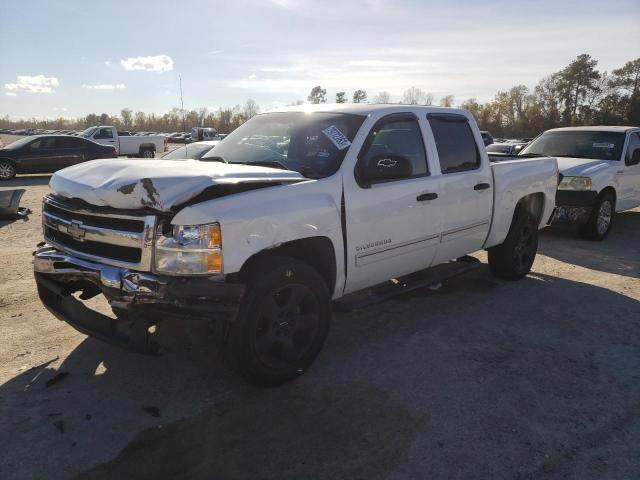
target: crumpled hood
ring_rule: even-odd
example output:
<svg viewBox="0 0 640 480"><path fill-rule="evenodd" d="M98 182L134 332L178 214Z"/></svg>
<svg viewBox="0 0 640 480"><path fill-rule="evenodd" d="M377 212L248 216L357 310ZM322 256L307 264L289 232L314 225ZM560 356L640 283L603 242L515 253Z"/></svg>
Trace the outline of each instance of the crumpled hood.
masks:
<svg viewBox="0 0 640 480"><path fill-rule="evenodd" d="M278 184L299 182L307 179L297 172L258 166L189 160L160 160L101 159L82 163L59 171L52 176L49 185L54 194L71 199L80 199L92 205L124 209L134 209L145 207L160 211L170 211L172 207L187 202L208 188L217 185L228 185L250 183L261 185L268 183Z"/></svg>
<svg viewBox="0 0 640 480"><path fill-rule="evenodd" d="M562 174L566 176L588 176L607 168L611 164L605 160L600 160L566 157L556 157L557 159L559 169Z"/></svg>

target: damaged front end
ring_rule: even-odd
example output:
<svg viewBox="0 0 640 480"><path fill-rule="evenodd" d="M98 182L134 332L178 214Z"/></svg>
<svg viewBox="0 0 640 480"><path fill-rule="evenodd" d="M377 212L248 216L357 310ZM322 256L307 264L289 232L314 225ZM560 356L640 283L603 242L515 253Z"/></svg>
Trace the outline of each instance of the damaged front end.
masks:
<svg viewBox="0 0 640 480"><path fill-rule="evenodd" d="M151 213L81 208L63 199L47 196L43 203L43 229L46 242L34 254L34 273L40 298L48 310L80 331L131 350L144 353L155 353L159 346L154 326L169 319L181 321L228 319L234 318L244 291L244 285L231 282L223 273L200 275L169 275L157 273L154 265L156 232L166 227L168 219ZM90 308L85 302L100 294L104 295L116 318Z"/></svg>

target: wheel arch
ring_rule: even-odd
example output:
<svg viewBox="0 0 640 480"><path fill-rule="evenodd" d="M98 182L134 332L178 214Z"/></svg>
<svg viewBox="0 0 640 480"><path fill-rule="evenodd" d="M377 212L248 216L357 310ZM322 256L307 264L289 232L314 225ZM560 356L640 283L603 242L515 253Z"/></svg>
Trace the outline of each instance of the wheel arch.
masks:
<svg viewBox="0 0 640 480"><path fill-rule="evenodd" d="M515 212L517 208L522 208L526 210L533 215L538 225L539 226L543 220L543 216L545 209L545 194L541 192L537 192L526 195L518 200L513 214L515 217Z"/></svg>
<svg viewBox="0 0 640 480"><path fill-rule="evenodd" d="M256 253L247 259L242 266L239 272L241 278L255 262L268 256L277 255L291 257L301 261L314 268L322 277L325 281L329 292L333 292L336 284L337 270L335 251L334 246L330 238L323 236L316 236L293 240L281 244L275 247L266 249Z"/></svg>
<svg viewBox="0 0 640 480"><path fill-rule="evenodd" d="M614 201L614 207L616 202L617 204L617 192L614 186L610 185L608 185L601 189L598 193L598 197L600 197L606 193L610 193L613 195Z"/></svg>

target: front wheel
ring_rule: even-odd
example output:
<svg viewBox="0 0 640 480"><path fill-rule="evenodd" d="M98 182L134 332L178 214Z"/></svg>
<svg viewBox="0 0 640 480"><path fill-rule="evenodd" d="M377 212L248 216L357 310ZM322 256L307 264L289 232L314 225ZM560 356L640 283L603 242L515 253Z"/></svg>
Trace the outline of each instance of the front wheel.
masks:
<svg viewBox="0 0 640 480"><path fill-rule="evenodd" d="M0 181L9 180L15 177L16 173L15 167L13 163L7 160L0 160Z"/></svg>
<svg viewBox="0 0 640 480"><path fill-rule="evenodd" d="M581 236L586 239L599 241L604 240L611 228L615 211L615 198L613 194L609 192L603 192L598 198L592 210L590 217L586 224L580 226L579 231Z"/></svg>
<svg viewBox="0 0 640 480"><path fill-rule="evenodd" d="M242 302L238 317L229 326L229 334L226 345L232 362L238 372L250 383L260 386L276 386L291 380L304 372L313 362L323 346L328 332L331 315L330 296L325 282L315 269L295 259L281 256L274 256L259 260L250 268L246 275L248 290Z"/></svg>
<svg viewBox="0 0 640 480"><path fill-rule="evenodd" d="M534 262L538 245L538 225L533 215L523 208L516 208L510 229L504 242L500 245L488 249L488 259L491 272L498 277L509 280L519 280L528 274Z"/></svg>

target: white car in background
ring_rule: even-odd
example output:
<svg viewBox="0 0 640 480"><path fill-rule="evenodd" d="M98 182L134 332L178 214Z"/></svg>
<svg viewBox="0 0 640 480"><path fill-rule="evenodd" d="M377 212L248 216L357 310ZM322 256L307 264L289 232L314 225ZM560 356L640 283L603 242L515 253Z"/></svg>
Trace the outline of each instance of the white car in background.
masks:
<svg viewBox="0 0 640 480"><path fill-rule="evenodd" d="M166 160L179 159L192 159L199 160L215 146L221 141L219 140L215 140L213 141L206 141L191 143L185 145L165 154L161 158Z"/></svg>
<svg viewBox="0 0 640 480"><path fill-rule="evenodd" d="M598 126L596 127L571 127L548 130L534 140L520 152L519 157L556 156L562 177L558 187L556 202L557 206L555 221L579 223L580 233L584 238L595 240L603 240L611 229L615 213L631 209L640 206L640 128L619 126Z"/></svg>

